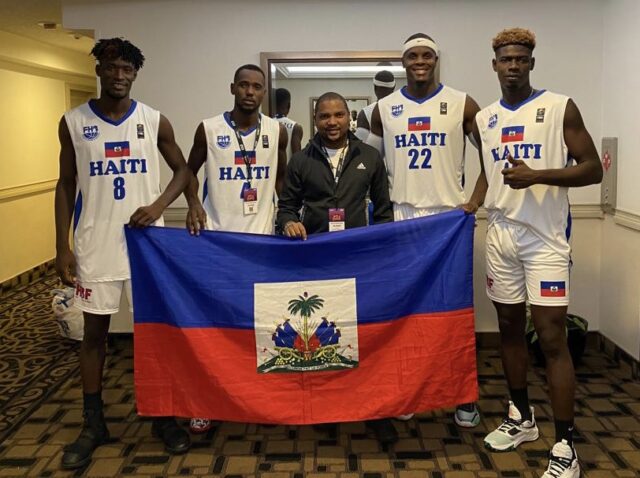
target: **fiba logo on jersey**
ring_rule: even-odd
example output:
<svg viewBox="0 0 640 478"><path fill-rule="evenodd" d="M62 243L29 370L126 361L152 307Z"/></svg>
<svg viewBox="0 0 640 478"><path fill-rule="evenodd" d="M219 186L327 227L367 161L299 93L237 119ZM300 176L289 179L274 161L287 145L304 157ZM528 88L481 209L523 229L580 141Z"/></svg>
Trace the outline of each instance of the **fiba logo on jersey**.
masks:
<svg viewBox="0 0 640 478"><path fill-rule="evenodd" d="M84 126L83 129L83 136L85 139L90 141L96 139L99 135L98 125L92 125L90 126Z"/></svg>
<svg viewBox="0 0 640 478"><path fill-rule="evenodd" d="M403 105L401 104L399 105L392 105L391 110L391 112L392 116L397 118L398 117L402 115L403 111Z"/></svg>
<svg viewBox="0 0 640 478"><path fill-rule="evenodd" d="M217 136L216 142L219 148L224 149L225 149L229 147L231 143L231 139L229 135L220 135L222 136Z"/></svg>
<svg viewBox="0 0 640 478"><path fill-rule="evenodd" d="M493 129L497 124L498 119L497 114L494 114L490 116L488 123L488 128Z"/></svg>

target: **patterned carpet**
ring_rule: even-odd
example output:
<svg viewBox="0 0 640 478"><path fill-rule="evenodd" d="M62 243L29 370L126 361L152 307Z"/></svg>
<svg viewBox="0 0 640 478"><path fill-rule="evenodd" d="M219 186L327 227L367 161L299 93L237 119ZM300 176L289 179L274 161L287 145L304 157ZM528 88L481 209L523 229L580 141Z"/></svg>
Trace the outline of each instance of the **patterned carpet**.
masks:
<svg viewBox="0 0 640 478"><path fill-rule="evenodd" d="M107 420L113 439L94 453L94 461L86 469L71 473L58 470L63 445L76 438L81 422L81 393L78 373L77 344L58 337L56 324L50 312L50 290L56 286L56 280L49 274L28 287L19 288L4 294L0 308L0 476L85 476L89 477L136 476L209 476L279 478L403 478L422 477L445 478L537 477L542 474L554 433L543 369L535 368L530 373L530 392L542 438L508 453L489 453L482 445L483 436L499 423L505 411L505 387L498 354L493 350L479 351L480 407L484 419L477 428L469 431L460 429L453 424L450 410L420 414L408 422L394 422L402 440L388 450L383 450L361 423L342 424L334 435L310 427L276 426L271 427L237 423L220 423L205 435L193 436L194 446L188 454L174 457L165 453L160 442L150 436L150 422L136 416L133 391L132 344L130 337L111 339L104 394ZM640 477L640 383L631 379L631 370L625 363L617 364L598 351L589 348L583 363L578 369L577 430L576 444L585 478Z"/></svg>

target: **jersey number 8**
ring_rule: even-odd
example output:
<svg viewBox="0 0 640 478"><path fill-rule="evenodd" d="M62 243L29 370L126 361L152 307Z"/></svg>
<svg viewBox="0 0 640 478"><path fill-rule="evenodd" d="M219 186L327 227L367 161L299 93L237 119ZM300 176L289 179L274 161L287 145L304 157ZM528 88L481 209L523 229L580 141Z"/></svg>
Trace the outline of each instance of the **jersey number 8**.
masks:
<svg viewBox="0 0 640 478"><path fill-rule="evenodd" d="M116 177L113 182L114 189L113 194L114 192L114 199L118 200L122 200L125 196L125 189L124 187L125 181L123 177Z"/></svg>

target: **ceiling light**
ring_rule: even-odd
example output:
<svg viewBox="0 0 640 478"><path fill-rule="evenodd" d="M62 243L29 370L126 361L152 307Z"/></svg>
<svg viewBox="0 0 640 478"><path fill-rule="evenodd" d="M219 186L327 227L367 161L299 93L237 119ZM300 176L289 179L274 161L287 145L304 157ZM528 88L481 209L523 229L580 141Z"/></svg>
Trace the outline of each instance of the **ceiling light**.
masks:
<svg viewBox="0 0 640 478"><path fill-rule="evenodd" d="M404 72L404 68L401 66L372 66L350 65L334 65L332 66L287 66L286 69L291 73L303 73L301 74L313 73L376 73L382 70L390 71L393 73L397 73Z"/></svg>

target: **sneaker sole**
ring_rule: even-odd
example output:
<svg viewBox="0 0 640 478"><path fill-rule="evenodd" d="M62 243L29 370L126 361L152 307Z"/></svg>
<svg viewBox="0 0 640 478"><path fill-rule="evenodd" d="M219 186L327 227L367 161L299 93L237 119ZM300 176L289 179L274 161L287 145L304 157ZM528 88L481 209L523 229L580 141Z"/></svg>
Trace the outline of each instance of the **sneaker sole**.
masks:
<svg viewBox="0 0 640 478"><path fill-rule="evenodd" d="M61 463L61 469L66 470L73 470L80 469L86 467L91 461L93 456L89 456L89 457L82 461L74 464L67 464Z"/></svg>
<svg viewBox="0 0 640 478"><path fill-rule="evenodd" d="M462 421L458 419L457 415L454 414L454 422L459 426L465 428L473 428L479 425L480 421L480 417L478 413L475 415L473 420L471 421Z"/></svg>
<svg viewBox="0 0 640 478"><path fill-rule="evenodd" d="M189 431L193 434L203 434L207 432L213 428L213 425L205 428L200 428L196 429L189 427Z"/></svg>
<svg viewBox="0 0 640 478"><path fill-rule="evenodd" d="M508 445L503 448L494 447L488 442L484 441L485 448L491 451L496 452L505 452L512 451L521 444L525 442L531 442L536 441L539 437L539 432L537 428L534 436L526 436L520 439L515 441Z"/></svg>

